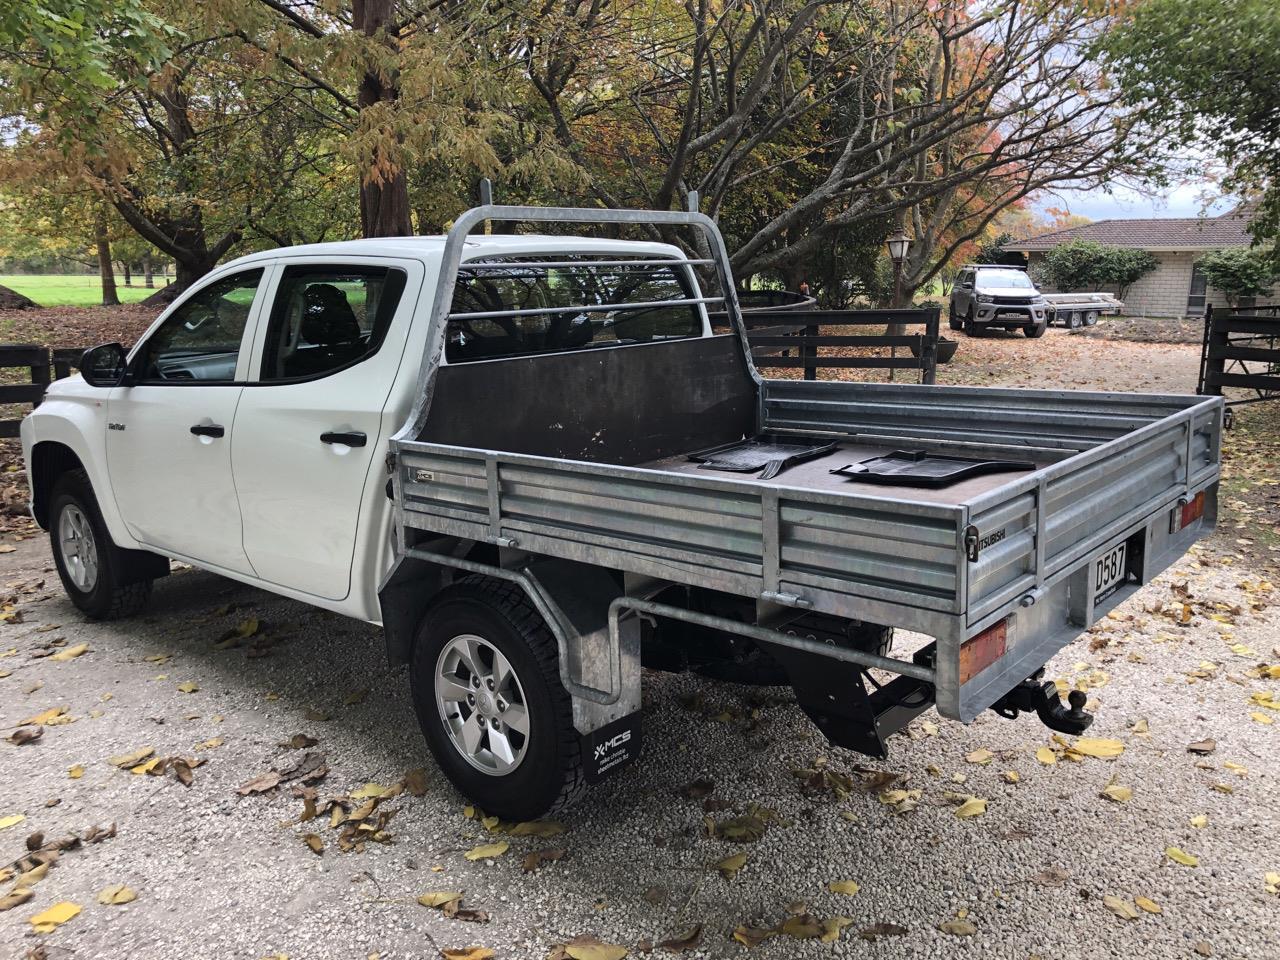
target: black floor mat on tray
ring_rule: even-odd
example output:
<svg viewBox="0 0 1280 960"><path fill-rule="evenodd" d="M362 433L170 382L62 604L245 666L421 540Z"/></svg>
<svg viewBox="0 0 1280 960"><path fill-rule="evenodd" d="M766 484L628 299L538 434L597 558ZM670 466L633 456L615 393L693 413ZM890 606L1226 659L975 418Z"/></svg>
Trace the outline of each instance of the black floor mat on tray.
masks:
<svg viewBox="0 0 1280 960"><path fill-rule="evenodd" d="M916 487L941 488L968 478L992 473L1035 469L1034 463L1018 461L984 460L936 455L922 450L906 451L899 450L889 454L860 461L830 471L857 482Z"/></svg>
<svg viewBox="0 0 1280 960"><path fill-rule="evenodd" d="M836 442L823 438L801 437L763 434L753 438L689 454L688 459L699 464L702 468L730 472L749 473L761 471L757 479L766 480L774 478L789 466L824 455L836 449Z"/></svg>

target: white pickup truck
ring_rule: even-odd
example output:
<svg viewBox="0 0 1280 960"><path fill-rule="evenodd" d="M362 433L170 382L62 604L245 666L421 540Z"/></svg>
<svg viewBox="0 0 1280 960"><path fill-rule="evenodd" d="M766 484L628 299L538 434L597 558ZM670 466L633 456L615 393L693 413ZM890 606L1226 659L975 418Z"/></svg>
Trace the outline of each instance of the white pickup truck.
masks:
<svg viewBox="0 0 1280 960"><path fill-rule="evenodd" d="M695 213L485 207L463 214L448 236L355 241L260 252L217 268L169 307L129 352L115 343L85 351L80 375L57 382L21 427L35 519L50 532L57 569L73 603L94 619L138 611L172 558L383 627L391 664L407 664L416 713L436 760L461 791L502 818L529 819L573 798L582 786L623 766L640 749L641 665L740 682L786 684L831 743L884 757L887 738L929 708L964 723L990 708L1009 718L1031 710L1053 729L1079 733L1091 720L1078 696L1065 705L1041 674L1048 658L1179 557L1215 520L1222 399L761 379L752 362L723 242L712 220ZM664 242L476 232L486 221L696 231L695 258ZM707 306L728 313L735 332L715 334ZM895 626L911 650L890 655Z"/></svg>

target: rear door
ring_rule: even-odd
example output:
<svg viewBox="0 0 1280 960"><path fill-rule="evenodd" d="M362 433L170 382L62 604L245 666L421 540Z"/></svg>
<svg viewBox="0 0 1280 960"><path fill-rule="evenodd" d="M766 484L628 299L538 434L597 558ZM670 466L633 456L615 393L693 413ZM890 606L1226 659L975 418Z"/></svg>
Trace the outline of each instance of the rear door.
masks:
<svg viewBox="0 0 1280 960"><path fill-rule="evenodd" d="M108 398L107 463L115 500L128 530L138 541L159 551L239 573L253 573L241 544L241 517L231 470L233 424L249 363L249 348L270 267L258 267L226 275L200 288L174 310L134 351L130 364L131 385L113 388Z"/></svg>
<svg viewBox="0 0 1280 960"><path fill-rule="evenodd" d="M253 371L237 406L232 456L243 515L243 547L260 579L329 600L341 600L349 594L352 555L365 503L380 495L386 434L399 424L383 424L383 412L403 356L405 340L422 280L423 266L415 261L297 261L284 266L255 341Z"/></svg>

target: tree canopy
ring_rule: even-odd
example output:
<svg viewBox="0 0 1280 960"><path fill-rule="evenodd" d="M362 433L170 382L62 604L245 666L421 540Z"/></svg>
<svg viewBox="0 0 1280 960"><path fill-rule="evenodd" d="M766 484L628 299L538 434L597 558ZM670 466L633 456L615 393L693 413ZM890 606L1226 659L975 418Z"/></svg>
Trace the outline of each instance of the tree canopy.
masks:
<svg viewBox="0 0 1280 960"><path fill-rule="evenodd" d="M1108 80L1094 47L1116 21L1110 7L1091 0L866 0L562 0L494 5L466 0L120 0L18 0L18 11L0 16L0 108L10 132L0 157L7 192L99 196L128 227L177 263L180 287L234 251L326 238L439 231L467 206L477 177L493 176L503 200L668 208L686 205L695 192L726 234L738 276L796 285L805 278L837 300L872 283L883 239L900 226L914 238L903 282L912 291L998 232L997 219L1047 187L1106 188L1121 178L1157 175L1162 146L1155 130Z"/></svg>

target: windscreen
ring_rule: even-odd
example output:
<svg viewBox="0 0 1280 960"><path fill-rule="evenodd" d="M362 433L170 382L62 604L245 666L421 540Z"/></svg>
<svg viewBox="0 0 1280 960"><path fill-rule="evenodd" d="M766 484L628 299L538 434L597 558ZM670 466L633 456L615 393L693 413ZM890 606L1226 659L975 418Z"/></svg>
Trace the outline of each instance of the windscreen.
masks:
<svg viewBox="0 0 1280 960"><path fill-rule="evenodd" d="M1000 288L1034 289L1034 285L1023 271L1015 270L985 269L978 272L978 287Z"/></svg>
<svg viewBox="0 0 1280 960"><path fill-rule="evenodd" d="M681 266L654 264L652 260L631 263L620 257L561 256L506 258L464 264L459 272L447 328L446 361L451 364L535 354L610 347L700 336L704 327L698 304L686 302L697 297Z"/></svg>

